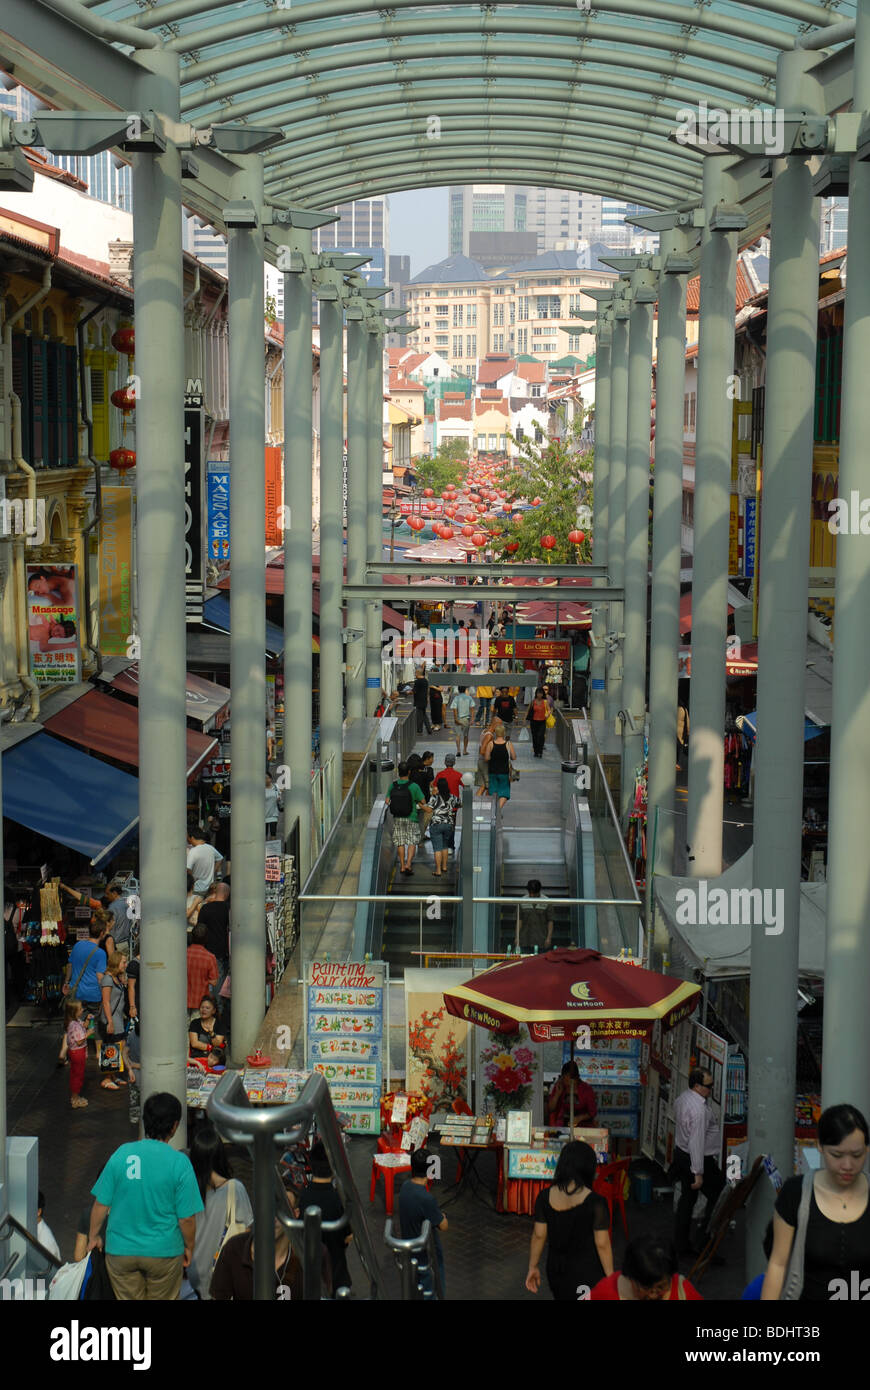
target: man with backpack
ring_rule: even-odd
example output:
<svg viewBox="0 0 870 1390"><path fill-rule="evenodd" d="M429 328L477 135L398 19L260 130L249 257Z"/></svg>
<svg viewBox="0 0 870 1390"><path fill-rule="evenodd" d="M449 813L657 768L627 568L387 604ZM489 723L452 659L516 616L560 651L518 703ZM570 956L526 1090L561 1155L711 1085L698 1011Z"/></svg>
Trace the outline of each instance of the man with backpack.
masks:
<svg viewBox="0 0 870 1390"><path fill-rule="evenodd" d="M425 821L427 809L423 792L417 783L410 782L408 762L399 762L397 779L391 784L387 794L388 806L393 819L392 837L397 850L401 873L410 876L417 845L421 842L423 826L420 820L420 808L422 807Z"/></svg>

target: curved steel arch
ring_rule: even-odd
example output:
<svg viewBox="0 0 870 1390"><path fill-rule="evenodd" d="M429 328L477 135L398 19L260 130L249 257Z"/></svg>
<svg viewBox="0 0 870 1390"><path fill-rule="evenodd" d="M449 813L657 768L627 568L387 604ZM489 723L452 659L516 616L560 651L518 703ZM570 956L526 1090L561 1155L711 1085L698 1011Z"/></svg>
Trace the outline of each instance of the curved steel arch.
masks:
<svg viewBox="0 0 870 1390"><path fill-rule="evenodd" d="M324 28L297 33L298 19L294 19L294 33L279 41L233 50L190 64L185 70L185 82L193 82L235 69L242 79L244 68L285 55L323 48L338 50L348 45L377 41L387 46L401 39L444 32L437 13L428 13L424 18L390 21L385 30L384 22L352 25L338 30ZM656 30L642 31L627 27L602 25L586 20L550 19L544 24L548 35L574 39L580 50L580 61L586 60L586 45L606 44L635 46L657 49L771 77L775 76L775 61L731 46L701 43L685 34ZM506 17L485 12L478 16L450 16L450 34L473 34L487 42L497 35L540 36L542 26L536 17ZM589 60L598 58L598 47L590 47Z"/></svg>
<svg viewBox="0 0 870 1390"><path fill-rule="evenodd" d="M367 139L377 139L379 150L397 150L420 138L418 134L400 134L402 127L379 120L377 112L372 119L350 115L346 120L333 122L323 134L294 141L294 173L302 172L310 160L331 148L350 158ZM700 173L703 156L686 148L673 153L662 141L647 142L633 131L627 117L624 126L617 126L613 137L606 141L606 146L615 150L634 149L643 155L646 164L689 174ZM582 151L588 148L585 142L595 139L596 148L601 145L602 126L600 122L592 123L566 115L561 121L551 118L538 118L534 123L535 135L551 133L560 136L563 147L566 140L578 141L571 147ZM439 134L429 137L448 144L480 142L479 113L469 113L473 121L467 122L442 110L439 114ZM523 117L520 108L508 114L501 115L488 109L485 121L487 131L509 132L515 140L525 144L529 137L517 131L517 118ZM419 130L425 131L430 116L425 106L417 113L409 111L408 116L419 123ZM272 169L283 167L285 159L266 164L265 173L268 180ZM624 138L615 138L620 131Z"/></svg>
<svg viewBox="0 0 870 1390"><path fill-rule="evenodd" d="M655 157L622 140L610 140L604 146L595 141L584 147L581 142L561 149L562 156L569 156L584 168L612 168L614 158L623 158L632 171L649 171L649 176L679 186L700 185L700 172L695 175L688 171L685 183L672 177L679 172L663 156ZM479 153L480 133L468 128L468 132L452 133L430 142L424 135L406 135L378 141L378 157L399 157L406 153L427 153L438 145L438 153L452 153L472 145ZM529 158L534 154L545 158L549 147L540 143L537 133L520 133L511 125L509 129L509 144ZM322 158L318 152L293 163L293 178L303 180L309 170L322 171ZM352 170L368 163L367 158L354 153L352 147L335 142L335 151L346 160L345 169Z"/></svg>
<svg viewBox="0 0 870 1390"><path fill-rule="evenodd" d="M389 179L391 169L399 180L408 172L426 170L430 187L462 182L480 182L480 179L459 177L459 173L473 176L475 170L498 168L499 178L483 180L513 183L541 184L545 172L550 186L583 189L589 177L588 165L571 166L547 156L540 160L519 158L507 147L501 157L473 155L437 160L388 161L384 166L369 162L362 171L353 171L361 177ZM270 185L270 191L289 193L303 201L319 202L325 205L345 200L332 192L334 188L340 189L351 174L345 170L342 175L328 174L319 181L307 180L285 186ZM638 183L618 183L621 189L633 188L628 200L651 206L664 206L689 197L694 186L658 180L653 187ZM592 170L601 174L600 182L607 182L604 172ZM614 186L612 171L610 189ZM607 161L603 161L605 171L608 167Z"/></svg>
<svg viewBox="0 0 870 1390"><path fill-rule="evenodd" d="M703 92L668 81L664 88L661 80L612 73L596 74L584 71L581 78L573 67L542 67L536 76L574 93L601 88L611 97L612 91L645 92L654 98L653 111L665 100L684 105L697 103ZM329 97L336 92L352 92L358 97L364 87L390 87L389 77L379 71L325 78L311 77L297 89L306 98L321 101L327 106ZM196 116L188 112L187 117L195 126L206 127L228 110L236 120L258 115L281 123L285 107L275 107L275 97L262 93L243 102L235 102L219 111ZM468 65L454 74L455 82L478 80L483 88L477 99L483 111L486 107L486 91L498 81L484 58L478 66ZM521 82L528 79L528 69L523 63L503 62L499 66L499 75L509 74ZM392 85L401 89L415 89L418 85L407 77ZM302 99L300 95L287 98L290 105Z"/></svg>
<svg viewBox="0 0 870 1390"><path fill-rule="evenodd" d="M596 51L592 53L565 54L562 60L576 70L579 65L585 69L590 63L627 68L631 74L649 72L661 78L669 72L687 81L694 81L705 90L714 89L736 99L752 97L759 101L769 99L768 87L736 77L686 65L676 58L664 65L642 55L633 55L630 63L623 63L616 52ZM326 54L320 59L308 59L293 65L293 77L345 68L365 68L376 65L433 61L430 46L400 42L368 50ZM287 82L288 75L285 67L268 67L237 75L228 81L207 86L182 98L182 111L187 114L198 107L198 98L205 96L210 106L255 85L260 90ZM470 40L461 39L457 41L443 40L438 46L439 58L481 56L480 45ZM520 51L509 40L487 39L483 57L516 56ZM521 56L528 62L529 58L553 59L553 52L549 43L525 43Z"/></svg>

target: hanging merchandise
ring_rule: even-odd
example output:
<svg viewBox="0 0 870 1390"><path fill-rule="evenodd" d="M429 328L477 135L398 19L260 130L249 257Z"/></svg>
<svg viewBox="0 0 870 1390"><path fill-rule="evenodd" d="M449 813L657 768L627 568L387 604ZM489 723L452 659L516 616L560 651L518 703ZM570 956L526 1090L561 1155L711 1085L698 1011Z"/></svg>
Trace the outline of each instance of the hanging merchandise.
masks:
<svg viewBox="0 0 870 1390"><path fill-rule="evenodd" d="M726 720L724 739L724 765L723 774L725 791L731 795L746 796L749 790L753 743L730 714Z"/></svg>
<svg viewBox="0 0 870 1390"><path fill-rule="evenodd" d="M109 457L110 467L121 473L136 467L136 451L128 446L127 435L131 414L136 409L138 394L138 383L133 371L133 356L135 349L135 333L132 325L121 325L111 337L112 346L120 353L127 355L127 379L125 384L112 392L110 398L112 405L122 412L122 446L111 451Z"/></svg>
<svg viewBox="0 0 870 1390"><path fill-rule="evenodd" d="M627 847L636 883L640 887L645 887L647 847L646 843L647 831L647 762L645 757L643 765L635 770L635 786L633 803L630 815L627 836Z"/></svg>

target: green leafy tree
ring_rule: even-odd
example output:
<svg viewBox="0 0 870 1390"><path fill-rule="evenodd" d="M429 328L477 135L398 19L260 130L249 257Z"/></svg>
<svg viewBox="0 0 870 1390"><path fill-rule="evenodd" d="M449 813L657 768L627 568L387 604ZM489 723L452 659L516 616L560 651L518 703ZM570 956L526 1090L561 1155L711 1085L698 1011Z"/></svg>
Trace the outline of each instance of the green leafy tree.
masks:
<svg viewBox="0 0 870 1390"><path fill-rule="evenodd" d="M452 439L441 445L434 456L417 455L412 461L412 467L416 477L419 490L430 486L437 496L451 484L459 486L465 474L467 451L465 444L460 440Z"/></svg>
<svg viewBox="0 0 870 1390"><path fill-rule="evenodd" d="M515 516L505 527L494 546L496 553L504 559L542 561L565 564L591 562L592 450L579 451L579 425L561 439L552 438L539 445L530 440L514 441L520 456L502 467L498 485L508 490L508 496L518 500L541 499L539 505ZM568 540L569 533L577 530L584 532L584 542L579 546ZM551 550L541 547L541 538L548 535L555 537L555 544ZM506 545L518 543L518 551L507 552Z"/></svg>

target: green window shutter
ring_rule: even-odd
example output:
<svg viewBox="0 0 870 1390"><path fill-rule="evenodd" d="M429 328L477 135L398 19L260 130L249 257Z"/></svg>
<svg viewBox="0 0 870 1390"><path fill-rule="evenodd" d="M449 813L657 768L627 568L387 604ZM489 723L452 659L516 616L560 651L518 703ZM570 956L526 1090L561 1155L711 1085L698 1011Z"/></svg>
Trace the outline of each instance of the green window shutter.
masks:
<svg viewBox="0 0 870 1390"><path fill-rule="evenodd" d="M105 354L96 350L88 353L86 357L90 387L90 402L93 427L93 447L95 459L108 462L109 450L109 398Z"/></svg>
<svg viewBox="0 0 870 1390"><path fill-rule="evenodd" d="M47 344L44 340L30 338L32 383L33 453L32 464L48 464L50 460L49 370Z"/></svg>
<svg viewBox="0 0 870 1390"><path fill-rule="evenodd" d="M21 403L21 443L22 455L25 460L32 463L33 457L32 416L32 395L30 338L23 334L12 334L12 388Z"/></svg>

